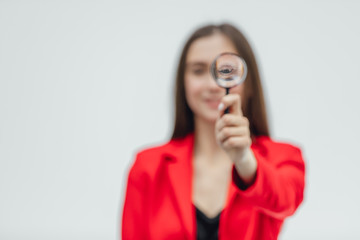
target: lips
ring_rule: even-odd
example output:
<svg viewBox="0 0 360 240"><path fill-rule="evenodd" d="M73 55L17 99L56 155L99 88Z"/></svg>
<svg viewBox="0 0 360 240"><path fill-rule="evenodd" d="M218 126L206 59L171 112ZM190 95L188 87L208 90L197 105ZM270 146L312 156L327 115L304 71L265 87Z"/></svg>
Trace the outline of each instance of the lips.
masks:
<svg viewBox="0 0 360 240"><path fill-rule="evenodd" d="M216 109L217 109L219 104L220 104L220 99L205 99L206 104L211 108Z"/></svg>

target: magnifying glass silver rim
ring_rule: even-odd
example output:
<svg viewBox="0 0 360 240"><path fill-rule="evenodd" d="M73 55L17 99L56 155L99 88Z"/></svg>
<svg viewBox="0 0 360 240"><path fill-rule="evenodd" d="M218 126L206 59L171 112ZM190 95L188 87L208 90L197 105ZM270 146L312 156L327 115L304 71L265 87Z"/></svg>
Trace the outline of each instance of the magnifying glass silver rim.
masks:
<svg viewBox="0 0 360 240"><path fill-rule="evenodd" d="M220 54L213 60L213 61L210 68L210 72L213 78L219 86L228 89L237 86L244 82L247 76L247 65L244 59L237 54L236 53L228 52L224 52ZM217 78L215 73L216 71L216 63L218 59L225 55L233 55L239 58L239 59L243 65L243 73L241 77L234 86L229 87L219 84L218 78Z"/></svg>

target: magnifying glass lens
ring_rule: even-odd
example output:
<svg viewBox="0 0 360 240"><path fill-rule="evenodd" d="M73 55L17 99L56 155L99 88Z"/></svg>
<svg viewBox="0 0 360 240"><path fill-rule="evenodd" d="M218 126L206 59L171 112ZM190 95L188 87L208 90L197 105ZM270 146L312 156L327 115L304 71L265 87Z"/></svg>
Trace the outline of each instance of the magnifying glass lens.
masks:
<svg viewBox="0 0 360 240"><path fill-rule="evenodd" d="M223 53L217 56L211 65L211 73L218 85L224 88L230 88L240 84L245 80L247 73L247 67L245 61L241 57L236 54L232 53Z"/></svg>

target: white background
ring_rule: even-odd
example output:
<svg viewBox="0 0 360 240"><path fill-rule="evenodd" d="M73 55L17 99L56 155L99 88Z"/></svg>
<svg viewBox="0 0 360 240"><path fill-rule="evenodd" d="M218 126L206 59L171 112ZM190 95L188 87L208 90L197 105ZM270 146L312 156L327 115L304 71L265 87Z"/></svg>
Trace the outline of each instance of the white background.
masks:
<svg viewBox="0 0 360 240"><path fill-rule="evenodd" d="M359 103L360 73L360 3L356 1L189 1L15 1L0 0L0 240L31 239L95 239L114 240L119 238L119 229L127 172L137 150L167 141L172 129L174 71L182 45L191 32L200 25L228 21L242 29L252 43L258 59L266 93L273 139L294 143L301 147L307 164L306 193L304 202L296 213L286 221L280 239L360 239L359 145L360 123Z"/></svg>

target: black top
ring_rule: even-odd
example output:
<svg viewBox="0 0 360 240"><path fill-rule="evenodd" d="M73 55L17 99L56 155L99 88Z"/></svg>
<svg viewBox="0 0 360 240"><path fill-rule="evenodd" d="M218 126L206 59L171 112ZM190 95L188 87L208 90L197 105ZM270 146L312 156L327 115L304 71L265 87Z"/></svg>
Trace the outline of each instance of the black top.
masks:
<svg viewBox="0 0 360 240"><path fill-rule="evenodd" d="M195 206L196 210L196 214L197 234L197 240L218 240L218 232L219 226L220 212L216 217L212 218L209 218Z"/></svg>

